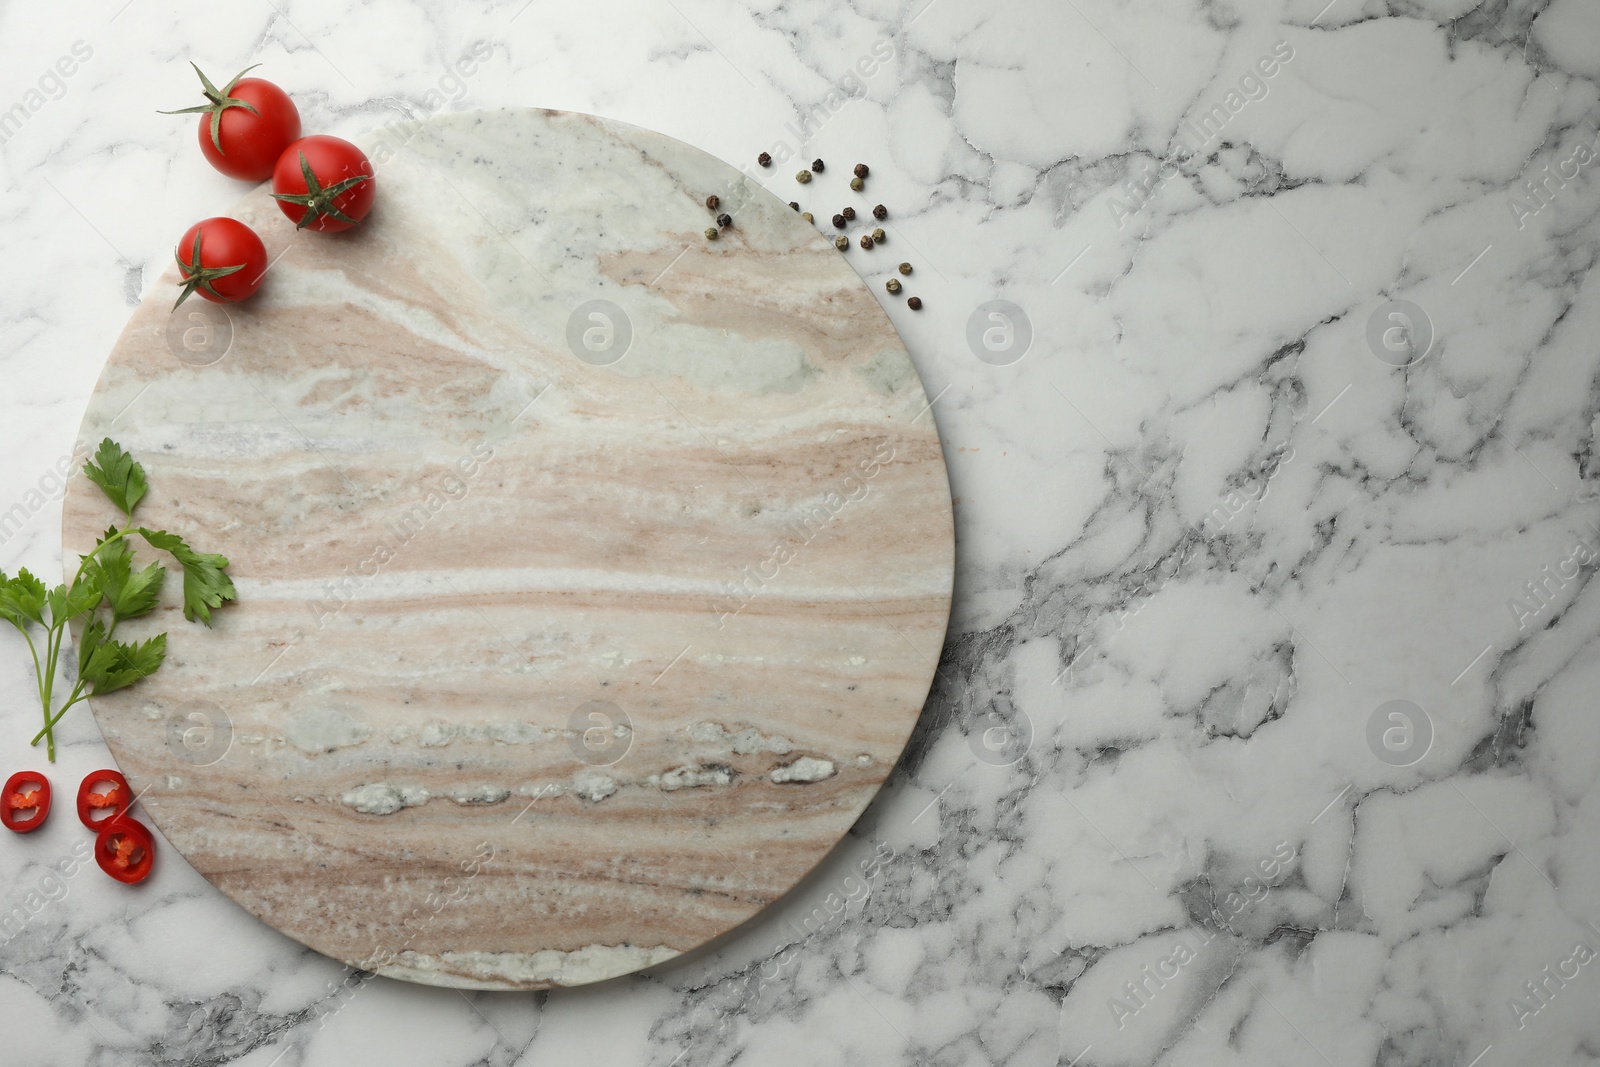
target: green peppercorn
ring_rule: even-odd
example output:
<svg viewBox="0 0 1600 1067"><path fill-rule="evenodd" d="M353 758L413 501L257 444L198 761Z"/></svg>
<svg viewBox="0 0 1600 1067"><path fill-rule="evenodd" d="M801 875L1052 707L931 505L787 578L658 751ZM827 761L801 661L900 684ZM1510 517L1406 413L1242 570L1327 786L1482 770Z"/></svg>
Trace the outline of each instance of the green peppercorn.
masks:
<svg viewBox="0 0 1600 1067"><path fill-rule="evenodd" d="M707 197L705 203L708 210L716 211L720 204L720 200L717 195L713 194Z"/></svg>
<svg viewBox="0 0 1600 1067"><path fill-rule="evenodd" d="M845 235L840 235L835 238L835 247L841 251L847 250L849 246L849 240Z"/></svg>
<svg viewBox="0 0 1600 1067"><path fill-rule="evenodd" d="M717 216L716 221L719 227L725 229L731 227L733 221L730 215L725 213Z"/></svg>
<svg viewBox="0 0 1600 1067"><path fill-rule="evenodd" d="M814 223L814 216L809 212L803 212L802 217L809 223Z"/></svg>
<svg viewBox="0 0 1600 1067"><path fill-rule="evenodd" d="M910 275L913 271L912 265L908 262L902 262L897 266L898 272L902 275Z"/></svg>
<svg viewBox="0 0 1600 1067"><path fill-rule="evenodd" d="M898 294L901 290L902 286L899 280L895 278L890 278L886 283L886 287L887 291L893 294Z"/></svg>
<svg viewBox="0 0 1600 1067"><path fill-rule="evenodd" d="M709 227L703 232L707 240L717 240L720 232L714 227Z"/></svg>
<svg viewBox="0 0 1600 1067"><path fill-rule="evenodd" d="M770 166L772 161L770 154L763 151L757 157L758 164L764 168Z"/></svg>
<svg viewBox="0 0 1600 1067"><path fill-rule="evenodd" d="M872 213L875 219L882 220L886 218L887 214L887 210L884 205L878 204L872 209Z"/></svg>
<svg viewBox="0 0 1600 1067"><path fill-rule="evenodd" d="M811 163L811 168L814 172L819 174L824 172L825 168L824 162L821 158L817 158Z"/></svg>
<svg viewBox="0 0 1600 1067"><path fill-rule="evenodd" d="M873 238L869 235L862 235L860 239L860 245L863 249L870 250L873 246Z"/></svg>
<svg viewBox="0 0 1600 1067"><path fill-rule="evenodd" d="M922 303L920 297L913 296L908 298L907 305L911 310L916 311L921 309Z"/></svg>
<svg viewBox="0 0 1600 1067"><path fill-rule="evenodd" d="M857 215L856 210L850 206L846 206L842 209L841 213L846 220L854 220Z"/></svg>
<svg viewBox="0 0 1600 1067"><path fill-rule="evenodd" d="M872 237L875 243L884 243L886 239L885 231L881 228L875 228L872 232Z"/></svg>
<svg viewBox="0 0 1600 1067"><path fill-rule="evenodd" d="M843 214L837 214L832 217L832 222L835 229L844 229L847 221Z"/></svg>
<svg viewBox="0 0 1600 1067"><path fill-rule="evenodd" d="M855 177L850 180L850 188L854 191L859 192L864 189L864 181L859 177Z"/></svg>
<svg viewBox="0 0 1600 1067"><path fill-rule="evenodd" d="M812 173L808 170L801 170L796 175L796 181L802 184L808 184L812 179Z"/></svg>

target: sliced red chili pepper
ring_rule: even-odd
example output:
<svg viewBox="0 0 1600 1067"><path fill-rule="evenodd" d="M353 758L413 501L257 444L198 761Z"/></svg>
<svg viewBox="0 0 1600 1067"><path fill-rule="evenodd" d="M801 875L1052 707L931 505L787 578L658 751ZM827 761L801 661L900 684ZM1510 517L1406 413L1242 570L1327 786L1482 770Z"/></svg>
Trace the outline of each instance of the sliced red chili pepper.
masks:
<svg viewBox="0 0 1600 1067"><path fill-rule="evenodd" d="M114 769L103 769L91 773L82 780L77 795L77 812L81 822L88 828L98 831L108 820L124 815L131 805L131 791L124 776ZM96 792L93 787L107 782L112 787L102 792ZM110 813L104 816L96 815L103 810Z"/></svg>
<svg viewBox="0 0 1600 1067"><path fill-rule="evenodd" d="M51 804L51 789L48 781L42 774L32 771L19 771L8 778L0 794L0 824L17 833L30 833L43 824L49 812Z"/></svg>
<svg viewBox="0 0 1600 1067"><path fill-rule="evenodd" d="M104 872L119 882L133 884L143 881L149 874L153 866L155 848L153 836L141 823L131 817L119 814L99 823L95 851L96 862Z"/></svg>

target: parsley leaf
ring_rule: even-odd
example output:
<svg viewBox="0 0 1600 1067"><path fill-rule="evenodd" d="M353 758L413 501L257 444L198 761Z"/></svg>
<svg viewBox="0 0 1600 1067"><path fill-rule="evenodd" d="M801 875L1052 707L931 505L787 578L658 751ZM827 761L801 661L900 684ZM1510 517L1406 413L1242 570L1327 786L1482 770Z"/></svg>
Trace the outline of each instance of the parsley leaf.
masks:
<svg viewBox="0 0 1600 1067"><path fill-rule="evenodd" d="M85 475L100 488L111 502L131 518L134 509L147 492L147 482L143 468L119 445L107 437L102 441L92 461L85 464Z"/></svg>
<svg viewBox="0 0 1600 1067"><path fill-rule="evenodd" d="M166 635L162 634L137 645L97 638L96 646L83 669L82 678L94 687L94 695L101 695L121 689L153 674L162 666L166 651Z"/></svg>
<svg viewBox="0 0 1600 1067"><path fill-rule="evenodd" d="M26 569L22 568L15 578L6 578L4 572L0 572L0 617L20 628L28 621L44 625L43 615L47 596L44 584Z"/></svg>
<svg viewBox="0 0 1600 1067"><path fill-rule="evenodd" d="M140 617L153 610L166 576L165 568L158 564L152 564L140 570L134 571L132 546L125 540L108 543L117 531L111 530L99 543L100 547L85 575L91 577L116 619L123 620Z"/></svg>
<svg viewBox="0 0 1600 1067"><path fill-rule="evenodd" d="M224 569L230 564L227 558L218 554L196 552L178 536L164 531L154 531L141 527L138 531L152 546L173 555L184 571L184 612L186 619L211 625L211 611L236 598L236 589Z"/></svg>

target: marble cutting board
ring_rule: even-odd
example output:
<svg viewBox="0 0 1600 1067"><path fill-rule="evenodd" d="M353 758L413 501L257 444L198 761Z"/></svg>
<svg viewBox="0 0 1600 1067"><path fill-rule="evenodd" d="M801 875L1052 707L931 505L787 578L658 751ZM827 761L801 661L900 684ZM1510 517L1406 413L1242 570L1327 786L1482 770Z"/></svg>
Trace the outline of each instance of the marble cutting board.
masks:
<svg viewBox="0 0 1600 1067"><path fill-rule="evenodd" d="M927 695L949 617L953 559L950 490L928 400L896 330L850 263L784 203L726 164L665 136L577 114L512 109L444 117L387 130L365 143L379 171L378 205L363 227L344 235L297 234L260 188L231 212L260 231L275 262L257 299L224 312L192 301L173 315L159 291L136 312L107 363L82 426L86 442L112 435L145 463L153 489L138 518L229 556L240 596L210 632L182 620L173 580L158 614L123 628L130 638L170 631L170 660L156 678L91 703L106 740L164 838L207 879L263 922L332 957L396 978L465 988L524 989L594 982L661 963L733 928L792 887L847 832L896 762ZM65 502L64 545L73 561L114 518L79 474ZM718 242L705 240L707 194L718 193L736 223ZM888 250L867 263L886 274L896 257Z"/></svg>

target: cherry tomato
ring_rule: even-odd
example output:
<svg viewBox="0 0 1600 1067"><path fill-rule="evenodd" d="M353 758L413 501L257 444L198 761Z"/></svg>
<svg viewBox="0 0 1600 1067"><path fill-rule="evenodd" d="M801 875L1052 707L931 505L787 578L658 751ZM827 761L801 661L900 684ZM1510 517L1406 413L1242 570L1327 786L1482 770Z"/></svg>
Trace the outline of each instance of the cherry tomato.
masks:
<svg viewBox="0 0 1600 1067"><path fill-rule="evenodd" d="M120 882L133 884L143 881L149 874L153 866L155 847L153 836L142 824L126 815L118 815L99 825L95 848L96 862L105 873Z"/></svg>
<svg viewBox="0 0 1600 1067"><path fill-rule="evenodd" d="M232 303L245 299L257 291L269 264L265 246L257 234L247 225L229 217L213 217L196 224L183 234L176 251L183 291L174 308L197 291L203 299L218 303Z"/></svg>
<svg viewBox="0 0 1600 1067"><path fill-rule="evenodd" d="M329 233L349 229L364 218L370 210L375 196L375 179L373 167L365 154L351 142L325 135L313 135L291 144L278 160L272 179L273 196L279 201L280 210L300 228Z"/></svg>
<svg viewBox="0 0 1600 1067"><path fill-rule="evenodd" d="M132 794L124 775L113 769L103 769L89 773L81 782L77 794L77 811L80 821L89 829L99 831L108 822L125 814L132 803ZM103 811L109 813L104 817L96 817L96 813ZM108 788L98 791L95 787L104 785Z"/></svg>
<svg viewBox="0 0 1600 1067"><path fill-rule="evenodd" d="M45 821L51 807L51 789L48 781L41 773L30 771L20 771L9 777L0 793L0 824L17 833L28 833L39 828ZM27 789L30 785L36 788Z"/></svg>
<svg viewBox="0 0 1600 1067"><path fill-rule="evenodd" d="M196 65L191 64L200 78L208 103L164 114L201 114L198 131L201 150L210 163L225 175L241 180L262 181L272 176L275 164L285 148L301 136L300 114L289 96L274 83L258 78L244 78L247 68L219 91Z"/></svg>

